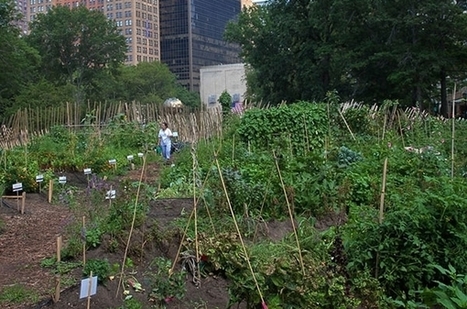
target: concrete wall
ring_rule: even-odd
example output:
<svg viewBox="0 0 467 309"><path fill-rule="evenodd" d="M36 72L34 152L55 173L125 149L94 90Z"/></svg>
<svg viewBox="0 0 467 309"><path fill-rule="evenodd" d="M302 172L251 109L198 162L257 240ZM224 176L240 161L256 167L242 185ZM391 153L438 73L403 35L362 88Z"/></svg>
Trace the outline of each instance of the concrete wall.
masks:
<svg viewBox="0 0 467 309"><path fill-rule="evenodd" d="M220 96L225 90L234 98L236 95L240 97L238 101L243 102L246 91L245 68L243 64L239 63L240 64L234 64L211 66L204 67L200 69L200 91L201 101L209 107L214 107Z"/></svg>

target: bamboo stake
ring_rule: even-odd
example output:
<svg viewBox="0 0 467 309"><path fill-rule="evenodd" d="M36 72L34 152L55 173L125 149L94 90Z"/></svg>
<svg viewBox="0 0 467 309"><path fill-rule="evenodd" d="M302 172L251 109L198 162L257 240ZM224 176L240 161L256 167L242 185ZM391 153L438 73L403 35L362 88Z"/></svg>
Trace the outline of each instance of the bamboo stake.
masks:
<svg viewBox="0 0 467 309"><path fill-rule="evenodd" d="M276 168L281 184L288 209L289 215L293 229L294 234L299 254L301 269L304 276L306 275L304 266L303 257L301 252L302 252L296 228L293 214L292 209L290 204L285 186L280 170L277 157L274 151L273 150L273 154L275 161Z"/></svg>
<svg viewBox="0 0 467 309"><path fill-rule="evenodd" d="M385 189L386 185L386 178L387 168L388 158L385 158L383 170L383 176L381 194L380 200L379 219L379 223L381 224L383 220L384 210Z"/></svg>
<svg viewBox="0 0 467 309"><path fill-rule="evenodd" d="M454 161L455 157L454 153L455 137L455 98L456 88L456 84L455 82L452 98L452 128L451 147L451 178L455 177L454 176Z"/></svg>
<svg viewBox="0 0 467 309"><path fill-rule="evenodd" d="M130 243L134 228L136 217L137 208L142 184L142 180L145 173L146 165L146 157L143 157L143 164L140 175L135 201L134 205L132 221L127 241L123 258L122 266L121 269L119 282L116 293L116 297L118 296L119 290L122 283L125 266L125 262L127 258Z"/></svg>
<svg viewBox="0 0 467 309"><path fill-rule="evenodd" d="M198 268L199 262L199 249L198 236L197 215L197 208L196 187L196 170L197 168L196 151L193 145L192 148L193 169L192 172L193 174L193 205L195 234L195 250L196 262ZM201 282L199 280L198 285L199 288Z"/></svg>
<svg viewBox="0 0 467 309"><path fill-rule="evenodd" d="M215 153L214 156L222 186L227 200L233 221L243 249L245 256L245 258L249 267L251 273L257 290L260 298L264 307L265 306L265 302L261 291L256 277L251 264L248 253L245 246L242 235L239 228L232 206L225 184L223 176L221 171L219 162L217 157L217 153Z"/></svg>
<svg viewBox="0 0 467 309"><path fill-rule="evenodd" d="M353 139L355 141L356 139L346 120L340 109L338 109L338 111L345 124Z"/></svg>
<svg viewBox="0 0 467 309"><path fill-rule="evenodd" d="M378 221L380 225L382 224L384 216L384 206L385 192L386 184L387 164L388 160L389 159L385 158L383 169L383 175L381 192L380 203L379 213L379 217ZM378 278L379 268L379 264L380 256L379 249L376 254L375 269L375 278Z"/></svg>

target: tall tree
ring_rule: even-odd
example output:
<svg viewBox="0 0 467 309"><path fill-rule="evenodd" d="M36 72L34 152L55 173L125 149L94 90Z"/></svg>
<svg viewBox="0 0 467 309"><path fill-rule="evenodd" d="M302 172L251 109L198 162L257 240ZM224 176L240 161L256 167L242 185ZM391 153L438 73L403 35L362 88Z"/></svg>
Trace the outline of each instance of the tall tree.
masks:
<svg viewBox="0 0 467 309"><path fill-rule="evenodd" d="M117 68L124 60L126 48L125 38L121 35L113 22L108 20L100 11L91 11L82 6L71 9L65 6L56 6L46 14L40 14L36 20L30 25L31 32L27 39L40 53L42 57L42 68L46 78L59 84L70 83L76 87L75 99L79 102L83 102L86 91L92 83L94 78L104 71Z"/></svg>
<svg viewBox="0 0 467 309"><path fill-rule="evenodd" d="M335 89L345 91L346 86L345 79L346 61L338 37L341 25L342 12L336 9L336 1L276 0L265 6L259 7L255 6L243 11L239 17L238 21L230 23L227 27L225 35L227 40L241 44L242 50L242 57L249 68L247 78L249 93L255 93L258 99L265 100L271 103L278 103L284 100L290 102L297 100L322 100L328 91Z"/></svg>
<svg viewBox="0 0 467 309"><path fill-rule="evenodd" d="M37 52L28 46L20 36L20 30L13 24L19 17L16 12L15 7L13 2L9 0L0 0L0 73L0 118L4 116L7 109L11 108L14 104L14 96L19 93L28 82L34 79L35 73L39 60Z"/></svg>
<svg viewBox="0 0 467 309"><path fill-rule="evenodd" d="M285 100L292 101L300 99L321 100L328 90L337 90L344 99L351 98L371 103L380 102L386 99L399 100L402 104L424 107L423 103L430 101L434 89L441 88L436 97L446 105L445 84L446 77L465 78L466 69L464 60L467 55L467 17L462 8L467 1L439 0L408 1L369 0L271 0L267 6L252 8L241 13L238 21L229 24L226 31L226 39L242 45L242 56L248 67L247 81L249 94L254 93L261 99L275 103Z"/></svg>

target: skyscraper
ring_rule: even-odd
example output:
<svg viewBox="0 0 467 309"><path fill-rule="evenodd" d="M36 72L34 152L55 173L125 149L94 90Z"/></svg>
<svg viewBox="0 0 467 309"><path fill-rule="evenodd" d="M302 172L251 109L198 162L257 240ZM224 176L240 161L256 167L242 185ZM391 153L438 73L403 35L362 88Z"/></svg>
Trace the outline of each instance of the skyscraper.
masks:
<svg viewBox="0 0 467 309"><path fill-rule="evenodd" d="M200 76L200 68L204 66L236 63L240 62L239 54L240 50L239 45L227 43L223 38L226 24L237 17L241 10L243 2L239 0L160 0L160 30L161 52L161 61L167 64L171 71L176 75L179 82L189 90L199 92Z"/></svg>

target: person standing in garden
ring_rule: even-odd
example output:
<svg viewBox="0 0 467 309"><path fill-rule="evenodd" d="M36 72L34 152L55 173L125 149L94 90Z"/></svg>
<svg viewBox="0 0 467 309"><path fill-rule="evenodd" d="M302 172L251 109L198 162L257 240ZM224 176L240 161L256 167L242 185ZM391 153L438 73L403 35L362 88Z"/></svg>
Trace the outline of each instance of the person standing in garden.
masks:
<svg viewBox="0 0 467 309"><path fill-rule="evenodd" d="M168 160L170 159L171 149L171 141L172 133L168 126L167 122L163 122L161 125L161 130L160 128L158 136L159 140L159 144L161 148L162 152L162 155L164 159Z"/></svg>

